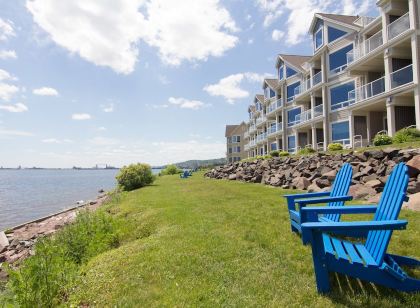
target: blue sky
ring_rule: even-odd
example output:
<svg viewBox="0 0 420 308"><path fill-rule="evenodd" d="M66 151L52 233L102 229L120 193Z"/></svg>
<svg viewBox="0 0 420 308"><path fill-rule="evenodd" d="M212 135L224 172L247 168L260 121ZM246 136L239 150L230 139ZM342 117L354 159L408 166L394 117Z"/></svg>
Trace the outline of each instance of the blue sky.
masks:
<svg viewBox="0 0 420 308"><path fill-rule="evenodd" d="M0 0L0 166L32 166L55 167L92 166L97 163L106 163L118 166L134 162L145 162L155 165L192 159L222 158L225 154L224 128L226 124L235 124L247 118L246 108L252 101L254 95L261 92L262 77L275 74L275 57L277 53L310 54L313 46L307 32L314 11L377 16L375 1L265 0L112 0L107 1L91 0Z"/></svg>

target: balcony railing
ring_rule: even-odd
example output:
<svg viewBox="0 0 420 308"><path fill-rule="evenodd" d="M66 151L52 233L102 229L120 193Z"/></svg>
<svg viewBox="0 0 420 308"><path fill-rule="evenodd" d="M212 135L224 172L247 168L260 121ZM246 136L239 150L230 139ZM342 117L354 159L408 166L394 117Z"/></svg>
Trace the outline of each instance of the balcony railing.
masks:
<svg viewBox="0 0 420 308"><path fill-rule="evenodd" d="M255 131L256 130L256 126L257 125L253 124L249 127L249 133L251 133Z"/></svg>
<svg viewBox="0 0 420 308"><path fill-rule="evenodd" d="M301 124L309 121L313 119L323 115L323 104L316 106L312 109L307 110L303 112L295 117L296 124Z"/></svg>
<svg viewBox="0 0 420 308"><path fill-rule="evenodd" d="M320 116L323 116L323 104L321 104L319 105L314 107L314 113L313 117L316 118Z"/></svg>
<svg viewBox="0 0 420 308"><path fill-rule="evenodd" d="M391 85L391 89L407 84L413 81L413 68L412 64L411 64L407 66L391 73L390 75Z"/></svg>
<svg viewBox="0 0 420 308"><path fill-rule="evenodd" d="M346 101L345 101L331 105L331 110L333 110L333 111L341 109L349 106L350 105L354 104L354 98L352 98L348 97L350 98Z"/></svg>
<svg viewBox="0 0 420 308"><path fill-rule="evenodd" d="M266 133L262 133L257 136L257 143L265 141L267 138L267 133L265 132Z"/></svg>
<svg viewBox="0 0 420 308"><path fill-rule="evenodd" d="M351 51L347 53L347 64L349 64L367 55L378 48L383 45L383 39L382 30L380 30L369 38L364 41L359 48Z"/></svg>
<svg viewBox="0 0 420 308"><path fill-rule="evenodd" d="M311 85L311 87L313 87L318 84L322 82L322 71L319 71L319 72L314 75L313 74Z"/></svg>
<svg viewBox="0 0 420 308"><path fill-rule="evenodd" d="M268 136L272 135L282 130L282 123L280 122L281 123L277 123L274 125L270 125L267 132Z"/></svg>
<svg viewBox="0 0 420 308"><path fill-rule="evenodd" d="M406 14L400 17L399 18L388 25L388 39L390 40L396 37L406 31L410 29L410 22L409 13L407 12Z"/></svg>
<svg viewBox="0 0 420 308"><path fill-rule="evenodd" d="M367 84L353 90L348 93L348 97L350 101L350 105L351 105L378 95L385 92L385 77L382 77Z"/></svg>
<svg viewBox="0 0 420 308"><path fill-rule="evenodd" d="M353 22L357 25L362 26L360 27L365 27L376 19L375 17L361 16L363 17L360 17L356 20Z"/></svg>
<svg viewBox="0 0 420 308"><path fill-rule="evenodd" d="M281 98L279 99L278 99L269 104L267 111L267 114L269 114L276 111L283 106L283 99Z"/></svg>
<svg viewBox="0 0 420 308"><path fill-rule="evenodd" d="M266 121L266 117L265 116L261 116L257 118L256 121L256 125L258 125Z"/></svg>
<svg viewBox="0 0 420 308"><path fill-rule="evenodd" d="M347 64L343 64L343 65L338 67L331 70L330 69L330 74L333 75L340 73L346 69L348 64L346 63Z"/></svg>

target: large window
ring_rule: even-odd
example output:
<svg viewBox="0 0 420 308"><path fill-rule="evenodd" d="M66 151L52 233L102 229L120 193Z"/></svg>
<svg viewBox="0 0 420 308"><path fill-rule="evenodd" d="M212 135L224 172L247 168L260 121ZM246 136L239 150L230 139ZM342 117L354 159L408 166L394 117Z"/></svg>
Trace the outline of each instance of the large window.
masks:
<svg viewBox="0 0 420 308"><path fill-rule="evenodd" d="M296 148L296 140L294 135L292 135L287 137L288 143L288 151L291 152L295 152Z"/></svg>
<svg viewBox="0 0 420 308"><path fill-rule="evenodd" d="M332 141L345 144L349 144L350 142L349 121L345 121L343 122L332 123L331 127L332 135Z"/></svg>
<svg viewBox="0 0 420 308"><path fill-rule="evenodd" d="M277 150L277 144L278 143L274 142L270 144L270 150L273 151Z"/></svg>
<svg viewBox="0 0 420 308"><path fill-rule="evenodd" d="M354 90L355 86L354 81L352 81L345 84L340 85L332 88L330 88L331 106L331 110L335 110L349 106L350 101L349 98L349 92Z"/></svg>
<svg viewBox="0 0 420 308"><path fill-rule="evenodd" d="M286 67L286 78L292 77L293 76L297 74L297 72L293 69L287 66Z"/></svg>
<svg viewBox="0 0 420 308"><path fill-rule="evenodd" d="M278 70L278 76L279 80L282 80L284 77L284 66L285 65L281 64Z"/></svg>
<svg viewBox="0 0 420 308"><path fill-rule="evenodd" d="M353 50L353 44L351 44L329 55L329 64L330 72L333 73L338 73L344 70L347 66L347 53Z"/></svg>
<svg viewBox="0 0 420 308"><path fill-rule="evenodd" d="M300 86L300 82L297 82L288 86L287 87L287 102L289 102L293 100L295 95L295 89Z"/></svg>
<svg viewBox="0 0 420 308"><path fill-rule="evenodd" d="M266 87L265 90L265 98L271 98L276 96L276 95L275 91L270 88L271 87Z"/></svg>
<svg viewBox="0 0 420 308"><path fill-rule="evenodd" d="M347 32L338 29L333 27L328 26L328 41L329 43L334 41L343 36L347 34Z"/></svg>
<svg viewBox="0 0 420 308"><path fill-rule="evenodd" d="M297 124L296 120L296 116L300 114L301 112L301 108L299 107L287 111L287 122L289 127L294 125Z"/></svg>
<svg viewBox="0 0 420 308"><path fill-rule="evenodd" d="M322 46L323 44L323 22L322 20L318 20L315 26L314 31L314 37L313 35L314 43L314 49L316 50Z"/></svg>

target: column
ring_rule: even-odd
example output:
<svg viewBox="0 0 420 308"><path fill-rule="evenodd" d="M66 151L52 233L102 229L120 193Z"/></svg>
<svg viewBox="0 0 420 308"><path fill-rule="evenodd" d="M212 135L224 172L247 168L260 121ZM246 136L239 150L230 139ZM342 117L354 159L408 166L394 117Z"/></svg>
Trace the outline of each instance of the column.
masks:
<svg viewBox="0 0 420 308"><path fill-rule="evenodd" d="M297 153L299 144L299 134L297 130L295 130L295 153Z"/></svg>
<svg viewBox="0 0 420 308"><path fill-rule="evenodd" d="M317 139L316 128L314 124L313 124L311 128L312 138L313 149L315 150L319 149L317 147Z"/></svg>
<svg viewBox="0 0 420 308"><path fill-rule="evenodd" d="M349 132L350 144L353 149L354 147L354 117L352 111L349 111Z"/></svg>
<svg viewBox="0 0 420 308"><path fill-rule="evenodd" d="M371 127L370 122L370 112L367 112L366 120L367 122L367 139L369 144L371 140L371 136L370 127Z"/></svg>
<svg viewBox="0 0 420 308"><path fill-rule="evenodd" d="M324 145L324 151L327 151L328 145L330 140L329 133L329 112L330 104L329 100L328 89L325 85L328 79L327 78L327 67L326 54L325 51L321 57L321 66L323 78L322 94L323 108L323 119L324 117L323 123Z"/></svg>
<svg viewBox="0 0 420 308"><path fill-rule="evenodd" d="M413 92L414 98L415 115L416 125L417 129L420 129L420 51L418 47L419 37L416 33L411 36L411 49L413 66L413 81L416 86ZM409 1L410 22L411 26L416 24L416 13L418 14L418 11L416 12L416 6L413 0ZM420 10L420 7L417 9Z"/></svg>
<svg viewBox="0 0 420 308"><path fill-rule="evenodd" d="M392 137L394 136L396 131L395 120L395 108L394 103L390 100L391 101L387 101L386 106L387 117L388 135Z"/></svg>
<svg viewBox="0 0 420 308"><path fill-rule="evenodd" d="M315 94L313 93L311 93L310 103L311 115L312 120L314 117L315 100Z"/></svg>

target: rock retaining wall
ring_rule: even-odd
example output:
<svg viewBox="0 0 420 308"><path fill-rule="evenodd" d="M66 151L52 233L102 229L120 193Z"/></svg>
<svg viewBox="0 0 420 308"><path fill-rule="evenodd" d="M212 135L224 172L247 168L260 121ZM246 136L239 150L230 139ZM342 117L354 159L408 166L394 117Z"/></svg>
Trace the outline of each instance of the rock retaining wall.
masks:
<svg viewBox="0 0 420 308"><path fill-rule="evenodd" d="M257 183L261 183L286 189L296 189L312 191L320 191L329 189L335 177L337 172L344 162L350 163L353 168L353 175L350 193L355 199L364 199L374 202L378 201L388 176L395 165L400 162L405 162L409 168L410 180L408 188L408 194L420 194L420 149L407 149L401 150L393 148L388 148L381 150L370 150L359 153L353 152L346 154L330 154L318 153L312 156L279 158L231 163L214 169L204 175L209 178L235 180Z"/></svg>

